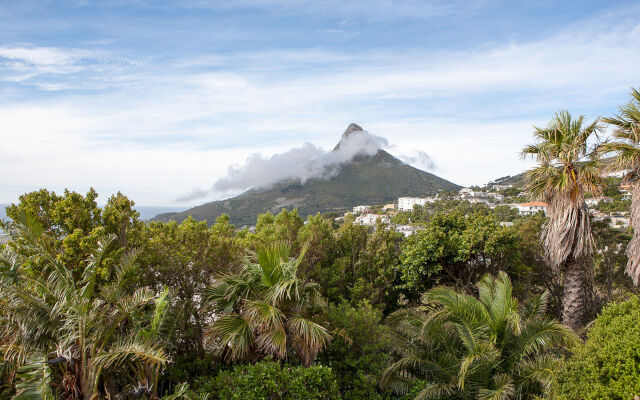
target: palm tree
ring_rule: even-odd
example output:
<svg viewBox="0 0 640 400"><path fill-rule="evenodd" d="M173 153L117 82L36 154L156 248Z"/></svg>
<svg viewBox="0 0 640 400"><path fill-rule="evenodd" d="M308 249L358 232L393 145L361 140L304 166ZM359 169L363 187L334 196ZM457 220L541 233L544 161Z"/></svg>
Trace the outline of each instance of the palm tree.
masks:
<svg viewBox="0 0 640 400"><path fill-rule="evenodd" d="M17 398L27 398L33 395L43 398L54 398L54 388L59 388L65 398L74 399L111 398L130 389L153 394L155 381L164 365L169 361L157 339L157 332L162 321L166 304L166 292L159 296L145 288L130 291L127 286L127 275L133 272L137 251L124 254L114 268L115 278L105 283L100 282L99 273L103 258L114 236L99 239L78 279L56 256L48 247L42 228L33 217L24 215L11 226L14 243L18 245L17 251L7 247L0 260L0 292L3 298L0 311L0 351L4 356L5 363L11 363L17 371ZM30 268L36 257L43 270ZM151 316L147 310L155 301L155 311ZM20 254L30 254L29 260Z"/></svg>
<svg viewBox="0 0 640 400"><path fill-rule="evenodd" d="M533 399L550 391L554 378L554 371L561 361L553 356L553 351L556 347L575 341L575 336L568 328L546 316L548 292L544 292L521 306L512 295L512 285L507 273L500 271L497 277L487 275L477 283L478 298L446 287L437 287L426 293L422 300L425 306L414 309L398 311L390 315L388 321L398 338L396 346L401 358L387 369L382 376L381 385L400 393L406 392L418 378L426 382L414 399Z"/></svg>
<svg viewBox="0 0 640 400"><path fill-rule="evenodd" d="M600 165L595 152L590 152L588 142L599 131L598 120L586 126L583 115L574 120L568 111L564 111L556 114L547 127L543 128L535 127L534 136L538 143L525 147L522 152L523 157L531 156L538 162L538 166L528 171L525 176L528 190L533 199L548 202L548 219L543 231L542 238L546 256L555 273L563 276L563 322L575 331L580 328L585 306L584 275L581 259L593 252L594 242L592 235L588 210L584 200L584 192L598 193L601 186Z"/></svg>
<svg viewBox="0 0 640 400"><path fill-rule="evenodd" d="M311 364L319 352L327 346L331 338L325 327L314 321L314 317L326 306L318 290L317 284L299 279L297 272L304 258L304 249L298 258L290 259L290 245L283 243L275 243L264 248L257 253L257 262L247 258L238 272L220 277L206 293L205 298L211 305L216 314L216 319L206 332L207 339L212 342L218 354L231 361L246 360L254 360L269 355L284 360L291 351L307 366Z"/></svg>
<svg viewBox="0 0 640 400"><path fill-rule="evenodd" d="M601 145L599 150L604 154L613 152L615 154L614 161L610 166L616 170L629 170L622 181L632 185L631 224L634 230L634 235L627 248L626 252L628 259L626 273L632 278L635 285L640 284L640 153L640 91L632 88L632 98L630 102L620 108L619 114L611 118L603 118L604 122L613 126L615 130L613 136L616 141L605 143Z"/></svg>

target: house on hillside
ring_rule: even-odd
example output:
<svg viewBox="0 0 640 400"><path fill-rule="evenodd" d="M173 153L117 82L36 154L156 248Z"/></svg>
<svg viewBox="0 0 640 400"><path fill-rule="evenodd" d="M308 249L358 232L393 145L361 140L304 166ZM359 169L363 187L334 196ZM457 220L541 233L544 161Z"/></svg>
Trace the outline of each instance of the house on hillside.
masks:
<svg viewBox="0 0 640 400"><path fill-rule="evenodd" d="M383 223L390 223L390 219L389 216L382 214L363 214L356 217L355 222L356 224L370 226L375 226L378 220Z"/></svg>
<svg viewBox="0 0 640 400"><path fill-rule="evenodd" d="M608 218L608 215L606 213L595 210L590 210L590 214L592 217L594 221L603 221Z"/></svg>
<svg viewBox="0 0 640 400"><path fill-rule="evenodd" d="M459 191L459 196L462 198L469 196L474 196L475 194L474 190L470 188L461 188Z"/></svg>
<svg viewBox="0 0 640 400"><path fill-rule="evenodd" d="M541 202L527 202L529 203L510 204L511 207L518 210L519 215L533 215L542 210L546 215L547 209L547 203Z"/></svg>
<svg viewBox="0 0 640 400"><path fill-rule="evenodd" d="M488 192L487 194L486 192L486 197L487 197L499 202L504 200L504 196L503 195L498 193Z"/></svg>
<svg viewBox="0 0 640 400"><path fill-rule="evenodd" d="M423 206L427 203L432 203L436 201L436 199L432 197L421 198L415 197L399 197L398 200L398 211L413 211L414 206L418 205Z"/></svg>
<svg viewBox="0 0 640 400"><path fill-rule="evenodd" d="M603 173L601 176L604 177L612 177L621 178L625 176L631 170L626 169L625 170L621 170L617 171Z"/></svg>
<svg viewBox="0 0 640 400"><path fill-rule="evenodd" d="M473 204L481 203L489 205L490 203L489 199L487 198L475 196L471 196L473 197L467 197L463 199Z"/></svg>
<svg viewBox="0 0 640 400"><path fill-rule="evenodd" d="M629 227L630 223L630 218L624 213L612 213L610 216L610 226L613 228L625 229Z"/></svg>
<svg viewBox="0 0 640 400"><path fill-rule="evenodd" d="M361 213L370 211L371 207L366 205L361 205L353 207L353 213Z"/></svg>
<svg viewBox="0 0 640 400"><path fill-rule="evenodd" d="M395 210L396 208L396 204L394 203L388 203L390 204L385 204L382 209L386 211L389 210Z"/></svg>
<svg viewBox="0 0 640 400"><path fill-rule="evenodd" d="M599 196L597 197L593 197L585 199L585 202L589 207L596 206L601 202L606 203L611 203L613 202L613 198L605 196Z"/></svg>
<svg viewBox="0 0 640 400"><path fill-rule="evenodd" d="M628 184L623 184L625 185L620 185L618 189L619 193L623 194L623 200L630 200L632 196L632 186Z"/></svg>
<svg viewBox="0 0 640 400"><path fill-rule="evenodd" d="M493 189L498 191L508 189L514 186L511 184L493 184L492 187Z"/></svg>
<svg viewBox="0 0 640 400"><path fill-rule="evenodd" d="M392 225L392 226L396 231L401 233L406 237L410 236L420 229L425 229L423 228L422 228L410 225L406 225L396 224L397 225Z"/></svg>

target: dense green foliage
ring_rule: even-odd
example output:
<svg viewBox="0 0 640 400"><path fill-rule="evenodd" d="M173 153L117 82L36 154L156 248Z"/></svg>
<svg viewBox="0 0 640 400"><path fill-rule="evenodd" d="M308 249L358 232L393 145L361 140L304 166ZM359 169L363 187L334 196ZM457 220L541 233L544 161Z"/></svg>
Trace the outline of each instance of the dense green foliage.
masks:
<svg viewBox="0 0 640 400"><path fill-rule="evenodd" d="M426 293L423 298L426 310L420 308L397 311L389 319L398 336L405 338L396 346L401 358L389 367L383 376L382 384L402 393L408 390L408 383L414 377L424 378L425 382L418 398L489 399L533 399L550 391L553 381L553 370L557 368L560 362L553 354L553 350L574 340L569 329L546 316L547 293L540 294L521 306L512 295L512 285L506 273L502 272L496 277L486 275L478 284L478 298L446 287L437 287Z"/></svg>
<svg viewBox="0 0 640 400"><path fill-rule="evenodd" d="M635 296L627 301L605 307L589 331L587 341L573 349L574 355L566 364L563 370L559 373L558 388L559 394L557 399L583 399L587 400L604 399L632 399L640 393L640 298Z"/></svg>
<svg viewBox="0 0 640 400"><path fill-rule="evenodd" d="M210 394L212 399L227 400L262 400L266 399L283 400L297 400L301 399L318 400L327 400L340 399L340 394L334 373L330 368L323 366L300 367L284 366L274 361L263 361L255 364L242 365L235 367L232 371L222 372L211 383L204 383L198 390Z"/></svg>
<svg viewBox="0 0 640 400"><path fill-rule="evenodd" d="M306 215L327 198L306 208L263 213L247 222L256 226L237 229L227 214L203 222L190 217L177 222L141 222L131 200L119 193L98 207L97 192L56 194L45 189L22 195L19 202L6 208L9 220L1 225L10 240L0 247L0 399L150 399L157 400L288 399L401 400L418 399L545 399L627 399L640 394L640 298L634 282L640 275L640 235L610 225L604 215L590 212L582 200L603 193L614 200L594 206L601 211L630 210L634 228L640 225L640 196L635 197L630 208L617 186L633 177L601 179L602 164L639 165L634 106L629 105L615 122L618 144L587 151L586 139L599 127L561 112L546 128L536 128L537 143L525 151L538 156L539 165L527 175L528 191L551 203L546 213L524 216L504 203L525 200L523 175L498 179L515 187L484 189L495 197L498 189L506 196L498 207L456 199L454 192L439 192L437 200L406 212L382 210L392 191L383 192L378 184L389 185L394 172L378 168L381 161L413 174L384 153L345 167L337 181L324 182L345 189L343 197L331 203L330 212L360 200L352 190L378 196L373 210L393 215L392 224L359 225L354 215ZM269 206L257 191L243 197L252 200L233 212L245 213ZM285 186L262 194L297 196L317 184ZM606 148L615 153L612 161L600 162ZM420 194L396 181L403 195ZM569 328L555 321L575 315ZM423 174L424 184L434 190L434 180ZM379 179L372 187L353 184Z"/></svg>

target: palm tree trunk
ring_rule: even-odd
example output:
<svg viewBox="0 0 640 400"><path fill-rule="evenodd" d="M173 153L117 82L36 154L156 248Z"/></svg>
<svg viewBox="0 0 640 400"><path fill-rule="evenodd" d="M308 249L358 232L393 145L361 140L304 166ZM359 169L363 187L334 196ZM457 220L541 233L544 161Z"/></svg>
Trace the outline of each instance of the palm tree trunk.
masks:
<svg viewBox="0 0 640 400"><path fill-rule="evenodd" d="M628 258L628 262L625 272L632 278L635 285L637 286L640 282L640 180L636 180L633 184L632 189L632 202L630 210L631 216L631 225L633 228L634 233L632 238L626 249L626 254Z"/></svg>
<svg viewBox="0 0 640 400"><path fill-rule="evenodd" d="M564 271L563 313L563 323L576 332L581 328L585 302L585 296L583 282L583 271L581 266L575 258L571 257L566 262Z"/></svg>

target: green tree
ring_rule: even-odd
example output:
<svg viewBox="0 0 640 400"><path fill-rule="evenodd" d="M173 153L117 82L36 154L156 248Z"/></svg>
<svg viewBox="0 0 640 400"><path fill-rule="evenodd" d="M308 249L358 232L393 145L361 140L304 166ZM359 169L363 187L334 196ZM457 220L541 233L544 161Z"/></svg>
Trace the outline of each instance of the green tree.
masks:
<svg viewBox="0 0 640 400"><path fill-rule="evenodd" d="M287 243L277 242L257 251L257 262L247 259L239 271L221 276L206 292L205 297L216 314L216 319L210 327L207 334L218 354L229 361L255 360L270 356L283 360L289 355L296 355L305 366L311 365L318 353L329 344L331 336L325 327L316 321L319 313L325 308L325 302L318 290L317 284L299 278L298 269L304 257L304 250L298 258L289 259L291 248Z"/></svg>
<svg viewBox="0 0 640 400"><path fill-rule="evenodd" d="M506 273L500 272L497 277L487 275L478 284L478 298L446 287L436 287L423 296L425 307L398 311L389 317L389 322L398 336L397 350L402 357L386 370L381 383L401 393L405 392L413 379L422 378L426 382L415 399L533 399L548 392L553 385L554 371L561 363L552 354L555 346L561 346L576 340L570 330L561 324L545 316L547 297L547 292L533 298L521 307L512 295L512 284Z"/></svg>
<svg viewBox="0 0 640 400"><path fill-rule="evenodd" d="M631 399L640 394L640 298L634 296L627 301L605 307L602 312L588 332L586 342L576 347L572 355L558 375L557 396L558 400L581 399L587 400L606 399Z"/></svg>
<svg viewBox="0 0 640 400"><path fill-rule="evenodd" d="M453 284L468 291L472 291L474 280L488 272L495 272L506 267L515 255L517 240L515 230L500 226L491 214L473 213L466 215L460 211L456 210L448 213L435 213L425 227L406 239L401 246L400 267L403 286L413 298L439 282Z"/></svg>
<svg viewBox="0 0 640 400"><path fill-rule="evenodd" d="M139 219L139 215L133 208L135 203L119 193L110 197L102 210L96 203L98 194L91 188L85 196L67 190L61 195L42 189L20 196L20 201L7 207L7 216L15 221L26 215L32 215L47 234L43 239L48 241L47 246L56 253L56 258L68 268L75 271L82 271L90 253L96 245L99 238L109 234L115 235L116 239L111 245L103 261L99 274L104 279L108 278L111 266L126 248L139 247L143 225ZM28 246L22 246L17 242L21 238L15 238L7 244L17 250L27 251Z"/></svg>
<svg viewBox="0 0 640 400"><path fill-rule="evenodd" d="M331 328L343 333L335 338L327 349L319 358L321 363L330 366L335 373L344 400L371 399L379 399L384 398L384 394L379 391L376 383L392 359L389 350L391 336L388 327L382 324L382 313L366 301L361 303L354 307L346 302L336 305L331 305L328 315L328 321Z"/></svg>
<svg viewBox="0 0 640 400"><path fill-rule="evenodd" d="M204 352L203 334L209 315L201 296L202 292L212 283L214 276L232 271L240 261L243 250L235 238L235 227L229 223L229 216L223 215L217 218L216 223L209 227L205 221L197 221L190 217L179 224L175 222L164 223L160 222L150 222L144 232L144 244L140 258L141 267L140 284L159 290L167 286L172 294L172 306L170 310L172 343L168 350L177 355L189 355L193 357Z"/></svg>
<svg viewBox="0 0 640 400"><path fill-rule="evenodd" d="M264 361L251 365L236 366L232 371L221 373L213 382L199 390L212 394L214 399L227 400L261 400L265 399L284 400L329 400L340 399L340 395L334 374L330 368L324 366L300 367L294 367L287 365L281 366L278 362Z"/></svg>
<svg viewBox="0 0 640 400"><path fill-rule="evenodd" d="M632 277L635 285L640 284L640 154L640 91L632 88L631 101L620 109L619 114L614 117L602 119L614 127L613 141L601 145L600 150L604 153L614 152L614 161L611 166L617 170L628 170L623 182L632 184L631 224L634 229L634 235L629 243L626 251L628 258L626 273Z"/></svg>
<svg viewBox="0 0 640 400"><path fill-rule="evenodd" d="M5 360L17 368L17 398L31 398L32 394L44 398L54 398L54 388L59 388L65 398L78 399L106 396L112 398L117 394L134 387L153 395L159 372L169 360L165 354L158 335L166 308L166 293L158 296L148 288L129 289L127 279L136 269L135 262L138 252L129 252L118 258L114 268L114 279L101 285L98 281L98 272L114 236L99 238L79 273L75 275L49 247L51 241L44 228L34 216L22 215L11 226L13 246L6 249L0 261L0 290L4 299L0 313L0 348ZM155 301L154 313L147 312Z"/></svg>
<svg viewBox="0 0 640 400"><path fill-rule="evenodd" d="M546 257L556 273L563 275L563 322L576 332L581 326L585 310L586 296L584 285L584 258L590 256L594 246L588 209L584 201L585 192L598 193L601 185L600 164L594 152L590 152L588 142L597 132L599 128L596 121L586 127L583 115L574 120L568 111L564 111L555 115L546 128L535 127L534 136L538 143L523 148L522 156L531 156L538 162L538 166L528 171L525 176L527 188L533 199L547 202L549 220L543 232L543 241Z"/></svg>

